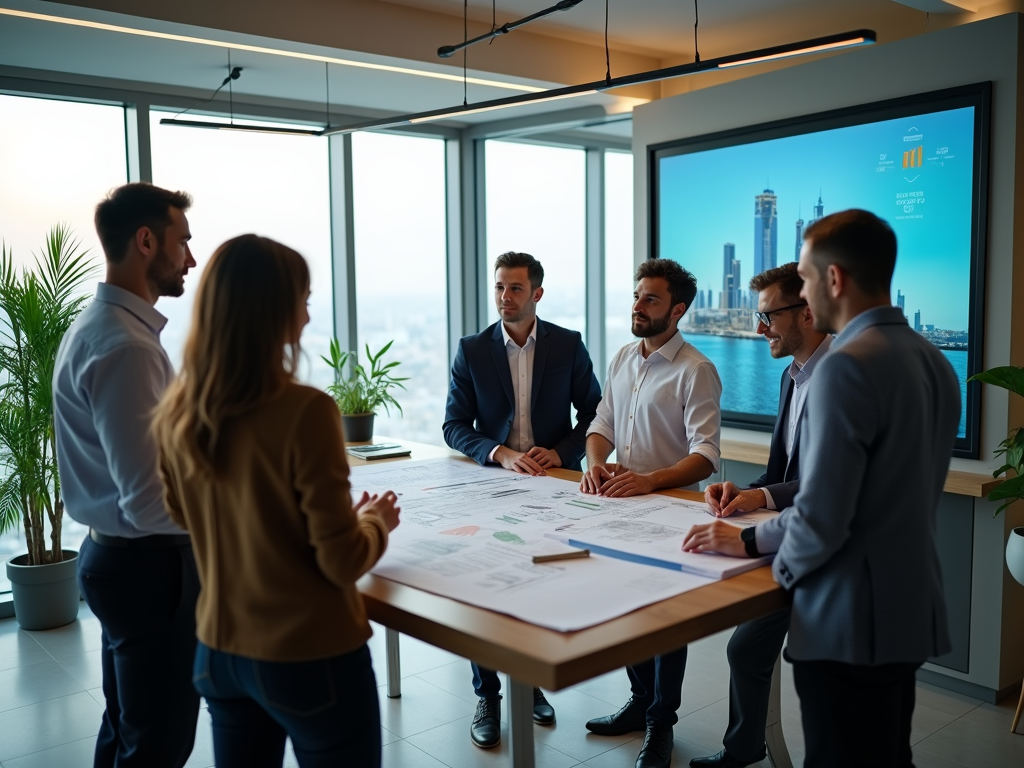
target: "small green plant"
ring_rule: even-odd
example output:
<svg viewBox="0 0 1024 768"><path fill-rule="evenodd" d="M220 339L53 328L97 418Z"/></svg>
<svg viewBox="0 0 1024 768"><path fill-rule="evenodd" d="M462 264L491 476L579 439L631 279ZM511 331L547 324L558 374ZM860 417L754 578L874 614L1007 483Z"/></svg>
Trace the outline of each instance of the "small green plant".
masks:
<svg viewBox="0 0 1024 768"><path fill-rule="evenodd" d="M90 298L84 293L84 283L93 273L87 250L81 250L69 227L62 224L51 229L42 252L35 257L35 269L16 269L11 252L4 245L0 251L0 478L0 534L23 522L30 566L62 561L61 533L64 504L57 470L52 381L58 347L65 333ZM50 525L50 545L44 540L45 521Z"/></svg>
<svg viewBox="0 0 1024 768"><path fill-rule="evenodd" d="M1012 430L1006 439L1000 443L993 456L1002 457L1005 463L993 472L993 478L1012 470L1016 476L1006 480L993 490L987 498L991 501L1005 501L993 515L997 515L1015 501L1024 499L1024 427L1019 427ZM1020 396L1024 396L1024 367L1004 366L991 369L972 376L968 381L978 381L1005 389Z"/></svg>
<svg viewBox="0 0 1024 768"><path fill-rule="evenodd" d="M369 371L359 363L355 352L342 352L340 342L335 337L330 344L330 358L322 356L323 361L334 371L335 382L326 388L337 404L341 413L350 415L374 413L381 405L390 416L389 406L393 406L402 414L402 408L390 392L392 386L405 390L403 383L409 378L395 378L391 372L402 363L395 361L383 365L381 360L393 344L393 339L374 355L366 344L366 352L370 366Z"/></svg>

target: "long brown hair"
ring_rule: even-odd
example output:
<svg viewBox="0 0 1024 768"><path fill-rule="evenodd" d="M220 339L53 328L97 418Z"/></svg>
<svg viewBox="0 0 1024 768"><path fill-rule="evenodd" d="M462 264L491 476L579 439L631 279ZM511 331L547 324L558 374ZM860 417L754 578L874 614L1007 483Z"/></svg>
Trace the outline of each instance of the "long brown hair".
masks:
<svg viewBox="0 0 1024 768"><path fill-rule="evenodd" d="M186 474L216 474L220 443L226 423L276 395L294 375L299 361L299 312L310 286L308 266L299 253L269 238L248 234L228 240L217 249L204 270L195 299L190 330L185 346L182 369L157 408L153 426L161 455L174 455L181 460Z"/></svg>

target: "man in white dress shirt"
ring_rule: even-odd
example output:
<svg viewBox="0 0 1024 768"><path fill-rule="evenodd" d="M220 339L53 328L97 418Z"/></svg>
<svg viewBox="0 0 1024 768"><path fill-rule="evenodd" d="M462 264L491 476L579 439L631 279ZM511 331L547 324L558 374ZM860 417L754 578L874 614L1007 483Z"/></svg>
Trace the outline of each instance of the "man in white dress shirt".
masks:
<svg viewBox="0 0 1024 768"><path fill-rule="evenodd" d="M698 489L698 483L719 469L721 381L712 362L681 337L677 325L697 294L695 277L672 259L651 259L637 269L631 332L641 340L621 348L610 364L603 397L587 435L587 470L580 485L583 492L615 497L639 495L666 488ZM586 728L601 735L617 735L640 730L647 732L636 763L637 768L666 768L671 764L672 728L677 721L687 651L686 647L628 668L632 697L617 713L589 721ZM607 463L613 449L618 461Z"/></svg>
<svg viewBox="0 0 1024 768"><path fill-rule="evenodd" d="M498 464L517 473L536 475L558 466L579 471L588 429L602 395L580 333L538 319L535 308L543 295L543 266L530 254L508 252L498 257L494 266L494 298L501 320L477 334L461 338L453 366L443 432L448 445L482 464ZM500 682L496 672L473 664L474 690L480 700L470 730L472 743L482 748L495 747L500 741ZM555 713L539 688L534 690L534 721L545 726L554 723ZM572 407L576 408L576 426L570 420Z"/></svg>
<svg viewBox="0 0 1024 768"><path fill-rule="evenodd" d="M76 319L62 341L55 364L53 387L57 457L67 514L90 528L77 561L80 590L102 626L101 655L105 708L95 748L95 768L181 768L192 752L200 700L191 681L195 642L195 606L200 586L189 537L167 516L157 471L155 442L150 430L152 412L175 373L158 337L167 320L153 307L160 296L181 296L187 271L195 265L188 244L191 235L185 213L192 201L188 195L145 184L129 184L116 189L96 207L95 224L106 258L106 281L99 284L94 302Z"/></svg>

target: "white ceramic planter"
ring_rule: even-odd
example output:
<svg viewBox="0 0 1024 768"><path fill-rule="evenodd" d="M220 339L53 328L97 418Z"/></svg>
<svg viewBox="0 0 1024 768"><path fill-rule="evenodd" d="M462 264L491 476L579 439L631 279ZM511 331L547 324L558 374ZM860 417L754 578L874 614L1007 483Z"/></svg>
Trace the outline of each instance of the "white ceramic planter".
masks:
<svg viewBox="0 0 1024 768"><path fill-rule="evenodd" d="M1011 530L1006 549L1006 561L1008 569L1018 583L1024 585L1024 525Z"/></svg>

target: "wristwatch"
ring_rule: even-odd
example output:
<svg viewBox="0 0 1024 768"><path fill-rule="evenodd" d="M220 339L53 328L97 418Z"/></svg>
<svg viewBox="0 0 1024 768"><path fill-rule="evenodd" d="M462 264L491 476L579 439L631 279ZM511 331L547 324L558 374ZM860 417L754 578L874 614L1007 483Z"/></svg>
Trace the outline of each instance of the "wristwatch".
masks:
<svg viewBox="0 0 1024 768"><path fill-rule="evenodd" d="M756 558L761 556L756 544L756 526L751 526L740 529L740 538L744 543L747 555L752 558Z"/></svg>

